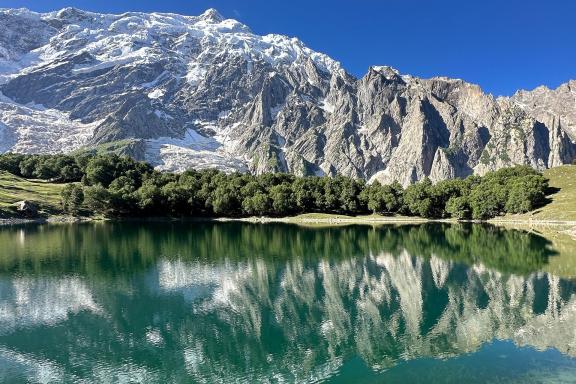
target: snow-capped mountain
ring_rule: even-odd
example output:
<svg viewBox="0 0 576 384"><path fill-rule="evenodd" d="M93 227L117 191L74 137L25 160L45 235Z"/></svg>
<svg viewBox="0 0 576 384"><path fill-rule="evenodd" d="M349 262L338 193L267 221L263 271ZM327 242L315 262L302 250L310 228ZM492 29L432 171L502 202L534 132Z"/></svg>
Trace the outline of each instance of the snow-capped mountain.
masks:
<svg viewBox="0 0 576 384"><path fill-rule="evenodd" d="M190 167L259 172L286 171L301 174L337 174L386 181L398 180L405 184L428 176L435 180L483 172L512 164L527 164L540 169L570 162L576 155L570 135L576 136L576 95L573 82L556 92L522 92L508 100L484 94L478 86L446 78L421 79L403 75L389 67L372 67L361 80L349 75L336 60L307 48L299 39L276 35L258 36L237 20L225 19L213 8L198 16L152 13L99 14L68 8L56 12L41 14L21 9L0 10L0 151L51 153L96 148L125 153L151 162L160 169L180 171Z"/></svg>

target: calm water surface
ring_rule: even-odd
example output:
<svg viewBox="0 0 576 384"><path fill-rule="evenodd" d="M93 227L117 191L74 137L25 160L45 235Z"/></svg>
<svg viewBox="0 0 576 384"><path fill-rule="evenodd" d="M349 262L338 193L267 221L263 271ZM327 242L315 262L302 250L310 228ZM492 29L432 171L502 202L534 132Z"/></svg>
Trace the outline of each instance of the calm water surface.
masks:
<svg viewBox="0 0 576 384"><path fill-rule="evenodd" d="M47 225L0 228L0 382L83 383L525 383L576 383L576 279L548 271L558 256L550 241L529 233L482 226L439 225L325 228L315 229L284 225L222 224L102 223L79 225Z"/></svg>

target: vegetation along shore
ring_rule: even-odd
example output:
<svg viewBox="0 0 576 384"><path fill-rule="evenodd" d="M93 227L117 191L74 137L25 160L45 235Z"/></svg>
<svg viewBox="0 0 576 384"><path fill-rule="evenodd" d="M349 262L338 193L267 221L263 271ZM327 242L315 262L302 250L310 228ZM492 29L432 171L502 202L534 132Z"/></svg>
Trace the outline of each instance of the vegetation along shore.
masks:
<svg viewBox="0 0 576 384"><path fill-rule="evenodd" d="M540 173L528 167L520 166L502 169L485 175L443 181L433 184L427 179L404 188L399 184L384 185L341 177L296 176L282 173L255 175L236 173L228 174L215 170L190 170L180 174L155 171L149 164L118 155L36 155L0 154L0 218L5 220L26 219L42 219L63 220L60 216L81 217L127 218L161 217L170 218L216 218L249 219L255 221L283 220L306 222L399 222L425 220L532 220L569 222L576 219L573 213L571 189L575 166L560 167ZM30 207L16 206L16 202L28 202Z"/></svg>

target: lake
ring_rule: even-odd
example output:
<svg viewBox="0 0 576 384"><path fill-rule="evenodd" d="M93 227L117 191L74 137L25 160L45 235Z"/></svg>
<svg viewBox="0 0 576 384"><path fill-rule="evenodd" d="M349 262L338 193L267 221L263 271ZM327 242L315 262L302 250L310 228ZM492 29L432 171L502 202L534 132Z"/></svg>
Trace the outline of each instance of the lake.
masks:
<svg viewBox="0 0 576 384"><path fill-rule="evenodd" d="M94 223L74 225L33 225L0 228L0 382L81 383L563 383L576 383L576 280L567 265L571 265L571 249L556 249L554 243L536 234L481 225L424 224L403 226L310 228L282 224L211 223Z"/></svg>

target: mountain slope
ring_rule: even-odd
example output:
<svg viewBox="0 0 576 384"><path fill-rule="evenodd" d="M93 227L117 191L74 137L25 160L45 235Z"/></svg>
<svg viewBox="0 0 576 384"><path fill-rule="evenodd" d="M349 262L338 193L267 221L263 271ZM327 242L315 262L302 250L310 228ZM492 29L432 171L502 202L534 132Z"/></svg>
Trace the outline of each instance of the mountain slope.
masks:
<svg viewBox="0 0 576 384"><path fill-rule="evenodd" d="M224 18L212 9L199 16L135 13L104 15L69 8L43 15L24 10L1 10L0 20L0 151L37 152L63 152L120 142L126 154L150 161L160 169L181 171L187 168L217 167L227 171L283 171L301 174L335 174L407 184L427 176L435 180L484 172L513 164L527 164L540 169L571 162L576 155L576 147L569 138L575 129L574 104L568 104L573 87L566 85L568 91L520 93L509 99L484 94L479 87L462 81L444 78L422 79L403 75L389 67L372 67L362 79L353 78L335 61L306 47L300 40L277 35L256 36L246 25Z"/></svg>

